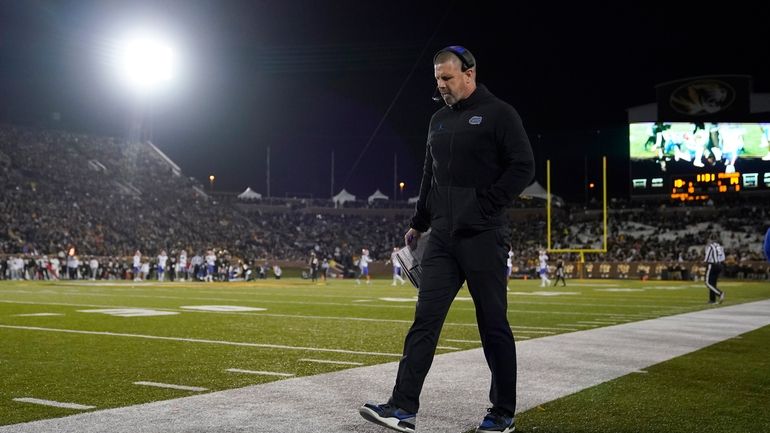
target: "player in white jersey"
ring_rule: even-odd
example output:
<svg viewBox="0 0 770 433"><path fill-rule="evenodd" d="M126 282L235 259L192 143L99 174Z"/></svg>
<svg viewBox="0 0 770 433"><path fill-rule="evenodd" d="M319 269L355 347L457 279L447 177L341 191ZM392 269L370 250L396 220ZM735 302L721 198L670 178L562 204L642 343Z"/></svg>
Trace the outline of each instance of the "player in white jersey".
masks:
<svg viewBox="0 0 770 433"><path fill-rule="evenodd" d="M362 252L361 256L358 262L360 272L358 277L355 282L360 285L360 278L365 275L366 278L366 284L370 284L370 280L369 269L368 265L373 261L369 256L369 250L364 248Z"/></svg>
<svg viewBox="0 0 770 433"><path fill-rule="evenodd" d="M760 142L760 147L768 148L768 153L761 158L765 161L770 161L770 123L758 123L761 131Z"/></svg>
<svg viewBox="0 0 770 433"><path fill-rule="evenodd" d="M181 250L178 260L177 267L177 273L179 281L185 281L187 270L187 254L185 250Z"/></svg>
<svg viewBox="0 0 770 433"><path fill-rule="evenodd" d="M196 253L192 258L190 264L189 273L192 275L190 279L203 280L203 272L202 267L203 263L203 259L200 255Z"/></svg>
<svg viewBox="0 0 770 433"><path fill-rule="evenodd" d="M725 173L731 173L735 172L735 163L744 145L743 137L744 129L738 125L726 123L719 126L719 138L722 154L722 158L726 166Z"/></svg>
<svg viewBox="0 0 770 433"><path fill-rule="evenodd" d="M132 268L134 277L134 281L140 281L141 279L140 275L141 267L141 258L142 258L140 250L136 250L135 254L133 257L133 264Z"/></svg>
<svg viewBox="0 0 770 433"><path fill-rule="evenodd" d="M206 257L205 255L206 269L206 274L204 280L209 282L213 282L213 277L215 266L216 260L216 256L212 250L208 250Z"/></svg>
<svg viewBox="0 0 770 433"><path fill-rule="evenodd" d="M539 273L541 280L541 287L545 287L550 285L551 281L548 277L548 256L545 250L541 250L539 256Z"/></svg>
<svg viewBox="0 0 770 433"><path fill-rule="evenodd" d="M150 272L150 266L149 262L145 262L141 264L141 280L147 280Z"/></svg>
<svg viewBox="0 0 770 433"><path fill-rule="evenodd" d="M399 261L396 259L399 249L398 247L394 247L391 257L385 264L392 263L393 267L393 279L392 286L396 286L397 281L400 281L401 285L405 285L405 281L402 276L402 269Z"/></svg>
<svg viewBox="0 0 770 433"><path fill-rule="evenodd" d="M90 276L91 281L92 280L96 280L99 264L98 260L94 257L90 257L92 258L89 260Z"/></svg>
<svg viewBox="0 0 770 433"><path fill-rule="evenodd" d="M162 250L160 254L159 254L157 258L158 262L157 265L157 269L158 281L164 281L165 271L168 258L166 251Z"/></svg>

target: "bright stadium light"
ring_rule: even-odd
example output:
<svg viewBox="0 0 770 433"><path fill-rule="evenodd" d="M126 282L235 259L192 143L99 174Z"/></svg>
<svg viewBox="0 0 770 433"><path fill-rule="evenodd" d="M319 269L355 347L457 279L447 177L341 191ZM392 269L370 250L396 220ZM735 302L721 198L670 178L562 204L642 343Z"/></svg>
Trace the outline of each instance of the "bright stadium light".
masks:
<svg viewBox="0 0 770 433"><path fill-rule="evenodd" d="M126 38L118 44L117 63L118 72L124 82L134 91L141 95L145 95L158 91L161 87L169 84L175 78L177 66L177 55L171 44L158 36L150 34L138 34Z"/></svg>

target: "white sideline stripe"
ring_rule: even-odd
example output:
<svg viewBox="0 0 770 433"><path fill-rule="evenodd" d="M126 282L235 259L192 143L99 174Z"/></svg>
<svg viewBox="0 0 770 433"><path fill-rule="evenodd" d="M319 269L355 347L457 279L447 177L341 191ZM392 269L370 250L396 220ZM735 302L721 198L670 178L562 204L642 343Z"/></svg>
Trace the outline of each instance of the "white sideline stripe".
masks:
<svg viewBox="0 0 770 433"><path fill-rule="evenodd" d="M577 322L581 324L598 325L610 325L617 324L617 322L597 321L579 321Z"/></svg>
<svg viewBox="0 0 770 433"><path fill-rule="evenodd" d="M437 346L436 349L453 350L460 350L460 348L449 346Z"/></svg>
<svg viewBox="0 0 770 433"><path fill-rule="evenodd" d="M583 328L591 328L595 327L595 325L581 324L563 324L561 325L567 326Z"/></svg>
<svg viewBox="0 0 770 433"><path fill-rule="evenodd" d="M454 339L445 339L445 341L450 342L463 343L467 343L480 344L480 341L476 340L472 340Z"/></svg>
<svg viewBox="0 0 770 433"><path fill-rule="evenodd" d="M307 362L320 363L331 364L348 365L361 366L365 364L359 362L343 361L324 360L318 359L302 358L298 360L300 361Z"/></svg>
<svg viewBox="0 0 770 433"><path fill-rule="evenodd" d="M59 313L30 313L28 314L17 314L12 316L17 317L37 317L56 316L62 316L65 314Z"/></svg>
<svg viewBox="0 0 770 433"><path fill-rule="evenodd" d="M95 406L83 405L74 403L60 402L34 398L30 398L27 397L23 398L14 398L13 401L55 407L71 409L84 410L93 409L97 407Z"/></svg>
<svg viewBox="0 0 770 433"><path fill-rule="evenodd" d="M206 391L209 389L202 387L188 386L182 385L170 384L153 382L143 381L134 382L135 385L148 386L163 388L173 389L180 390L192 391L199 392Z"/></svg>
<svg viewBox="0 0 770 433"><path fill-rule="evenodd" d="M294 377L295 375L290 373L274 372L264 371L250 370L230 368L225 370L228 372L261 375L274 376L287 377Z"/></svg>
<svg viewBox="0 0 770 433"><path fill-rule="evenodd" d="M321 352L365 355L382 356L401 357L403 354L360 351L356 351L337 349L317 348L255 343L239 342L232 342L228 341L173 337L157 336L138 334L117 333L100 331L89 331L39 327L23 326L0 325L1 328L53 332L94 335L111 336L160 340L224 345L291 350Z"/></svg>

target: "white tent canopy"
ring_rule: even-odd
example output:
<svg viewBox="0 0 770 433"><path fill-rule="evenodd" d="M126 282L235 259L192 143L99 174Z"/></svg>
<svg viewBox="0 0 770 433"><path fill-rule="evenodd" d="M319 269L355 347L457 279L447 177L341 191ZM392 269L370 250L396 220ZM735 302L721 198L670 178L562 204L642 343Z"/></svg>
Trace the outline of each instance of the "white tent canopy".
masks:
<svg viewBox="0 0 770 433"><path fill-rule="evenodd" d="M356 197L348 192L344 189L342 189L338 194L332 197L332 199L335 204L335 206L337 206L346 202L351 201L355 201Z"/></svg>
<svg viewBox="0 0 770 433"><path fill-rule="evenodd" d="M257 200L262 198L261 194L254 191L249 187L247 187L244 191L237 196L239 199L248 200Z"/></svg>
<svg viewBox="0 0 770 433"><path fill-rule="evenodd" d="M415 196L408 199L408 204L416 204L418 202L419 198L419 196Z"/></svg>
<svg viewBox="0 0 770 433"><path fill-rule="evenodd" d="M384 195L378 188L373 194L368 197L368 203L370 204L375 200L388 200L389 196Z"/></svg>
<svg viewBox="0 0 770 433"><path fill-rule="evenodd" d="M519 197L526 198L538 198L543 200L547 200L548 195L546 190L536 181L523 190ZM558 206L561 206L565 203L561 197L551 194L551 198L554 204Z"/></svg>

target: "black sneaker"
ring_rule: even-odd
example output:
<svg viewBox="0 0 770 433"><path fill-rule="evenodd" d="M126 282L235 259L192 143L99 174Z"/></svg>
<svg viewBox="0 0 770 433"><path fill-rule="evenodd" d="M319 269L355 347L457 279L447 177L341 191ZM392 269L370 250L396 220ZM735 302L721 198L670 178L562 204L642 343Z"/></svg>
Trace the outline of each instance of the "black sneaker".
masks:
<svg viewBox="0 0 770 433"><path fill-rule="evenodd" d="M513 416L504 411L497 408L490 408L479 426L476 430L476 433L492 432L503 433L511 433L515 431L515 420Z"/></svg>
<svg viewBox="0 0 770 433"><path fill-rule="evenodd" d="M382 426L387 427L400 432L407 433L415 433L416 414L404 410L395 406L388 404L365 403L359 410L360 415L366 420Z"/></svg>

